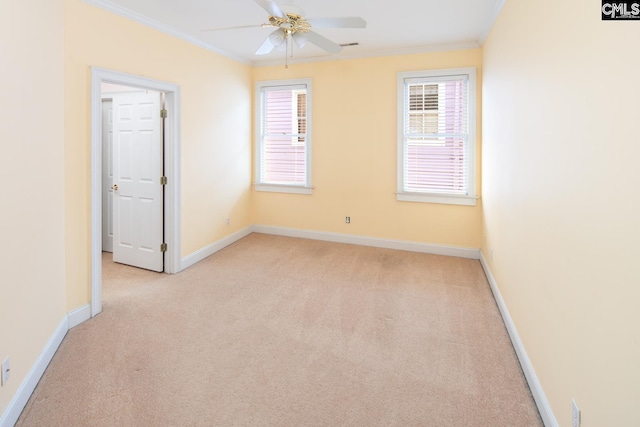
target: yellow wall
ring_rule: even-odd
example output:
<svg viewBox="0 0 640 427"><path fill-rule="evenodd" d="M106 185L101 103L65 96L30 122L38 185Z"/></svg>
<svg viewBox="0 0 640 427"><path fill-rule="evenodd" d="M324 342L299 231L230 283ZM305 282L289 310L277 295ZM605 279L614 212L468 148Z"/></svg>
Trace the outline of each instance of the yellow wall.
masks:
<svg viewBox="0 0 640 427"><path fill-rule="evenodd" d="M397 72L440 68L477 67L477 81L481 82L482 53L480 49L471 50L311 63L295 65L254 68L254 81L296 78L312 78L313 138L312 183L315 188L312 195L253 192L253 223L310 230L477 248L481 245L481 202L475 207L403 202L396 201L397 135ZM480 115L478 115L477 163L480 164ZM477 167L477 190L480 195L480 168ZM480 86L478 82L478 111L481 100ZM345 216L351 216L351 224L345 224Z"/></svg>
<svg viewBox="0 0 640 427"><path fill-rule="evenodd" d="M181 89L181 173L182 257L188 255L250 224L251 130L250 126L252 94L250 67L208 51L77 0L66 0L65 23L65 114L66 154L65 158L66 220L67 309L72 310L90 301L90 113L91 65L151 78L179 85ZM231 217L231 226L226 226L226 217Z"/></svg>
<svg viewBox="0 0 640 427"><path fill-rule="evenodd" d="M63 0L2 1L0 8L0 40L2 87L2 102L0 106L0 179L2 186L0 217L0 268L2 275L0 285L0 362L9 355L11 362L11 376L7 384L0 388L0 417L5 410L42 350L66 315L64 256L64 186L63 69Z"/></svg>
<svg viewBox="0 0 640 427"><path fill-rule="evenodd" d="M571 426L571 398L575 398L582 411L583 427L638 425L637 405L640 400L640 271L638 264L639 221L640 145L638 122L640 115L640 58L637 54L640 31L639 22L601 22L600 2L576 0L509 0L484 46L483 167L484 232L486 236L483 252L487 257L493 247L491 267L537 374L560 425Z"/></svg>
<svg viewBox="0 0 640 427"><path fill-rule="evenodd" d="M0 16L0 44L3 57L2 155L0 159L4 209L0 209L1 261L0 359L11 356L13 378L0 391L0 414L4 411L39 354L67 312L90 302L90 66L96 66L179 84L182 91L182 257L252 223L468 247L482 247L498 283L535 370L560 424L570 426L570 400L574 397L583 410L583 427L635 424L635 405L640 399L639 270L634 267L640 233L637 221L640 212L637 121L640 114L639 58L633 43L640 39L640 27L632 22L600 22L598 3L575 0L508 1L483 49L325 62L254 69L101 10L78 0L3 1ZM482 147L478 136L477 159L483 165L482 199L476 207L396 202L396 77L400 71L471 66L478 68L478 102L483 104ZM307 77L313 78L313 196L252 192L251 129L252 81ZM343 224L348 214L353 224Z"/></svg>

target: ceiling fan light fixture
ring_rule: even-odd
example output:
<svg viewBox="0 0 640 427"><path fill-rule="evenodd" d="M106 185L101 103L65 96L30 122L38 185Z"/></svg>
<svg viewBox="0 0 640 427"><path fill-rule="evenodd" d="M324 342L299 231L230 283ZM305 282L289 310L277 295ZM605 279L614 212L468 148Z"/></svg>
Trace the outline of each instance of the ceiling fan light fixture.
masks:
<svg viewBox="0 0 640 427"><path fill-rule="evenodd" d="M285 42L280 44L281 45L276 46L276 50L277 50L280 52L287 52L288 48L288 43L286 39Z"/></svg>
<svg viewBox="0 0 640 427"><path fill-rule="evenodd" d="M269 35L269 39L271 43L275 46L280 46L284 41L286 37L285 31L281 29L277 29Z"/></svg>

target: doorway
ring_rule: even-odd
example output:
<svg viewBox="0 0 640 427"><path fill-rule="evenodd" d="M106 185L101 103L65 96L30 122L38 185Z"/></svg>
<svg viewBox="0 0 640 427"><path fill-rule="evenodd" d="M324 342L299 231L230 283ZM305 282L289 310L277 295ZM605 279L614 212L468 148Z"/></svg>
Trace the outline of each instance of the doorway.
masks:
<svg viewBox="0 0 640 427"><path fill-rule="evenodd" d="M102 201L102 252L109 252L114 262L158 272L164 271L163 232L163 183L164 173L163 162L164 94L159 92L103 83L102 88L102 172L103 178Z"/></svg>
<svg viewBox="0 0 640 427"><path fill-rule="evenodd" d="M177 85L115 71L92 67L91 126L91 177L92 181L91 192L91 316L95 316L102 311L102 204L103 186L102 115L102 84L109 84L127 86L138 90L161 92L165 94L164 99L166 114L164 133L164 174L166 181L164 188L164 221L163 232L166 249L162 271L166 273L176 273L180 271L180 201L179 162L180 144L179 135L180 91Z"/></svg>

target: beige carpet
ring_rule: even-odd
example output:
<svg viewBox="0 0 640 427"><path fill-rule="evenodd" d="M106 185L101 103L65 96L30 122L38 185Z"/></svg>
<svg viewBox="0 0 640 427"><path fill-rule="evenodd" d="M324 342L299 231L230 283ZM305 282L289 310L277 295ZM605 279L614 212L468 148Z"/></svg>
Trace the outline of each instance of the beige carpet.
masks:
<svg viewBox="0 0 640 427"><path fill-rule="evenodd" d="M104 313L70 330L18 421L17 426L483 426L541 426L541 422L479 262L472 260L257 234L251 235L177 275L166 275L115 264L104 257Z"/></svg>

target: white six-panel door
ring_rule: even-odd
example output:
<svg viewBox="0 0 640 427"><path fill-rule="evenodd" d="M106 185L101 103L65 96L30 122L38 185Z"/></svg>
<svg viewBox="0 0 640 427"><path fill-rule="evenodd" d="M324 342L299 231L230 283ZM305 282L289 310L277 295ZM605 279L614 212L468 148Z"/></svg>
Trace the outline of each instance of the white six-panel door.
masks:
<svg viewBox="0 0 640 427"><path fill-rule="evenodd" d="M163 231L163 215L162 186L160 180L162 173L162 133L160 113L161 106L159 93L135 93L113 96L113 185L113 261L159 272L163 270L163 254L161 250Z"/></svg>
<svg viewBox="0 0 640 427"><path fill-rule="evenodd" d="M102 169L103 173L102 186L102 250L108 252L113 252L113 221L112 217L113 209L113 191L112 187L113 183L112 151L113 141L113 108L111 99L106 99L102 101Z"/></svg>

